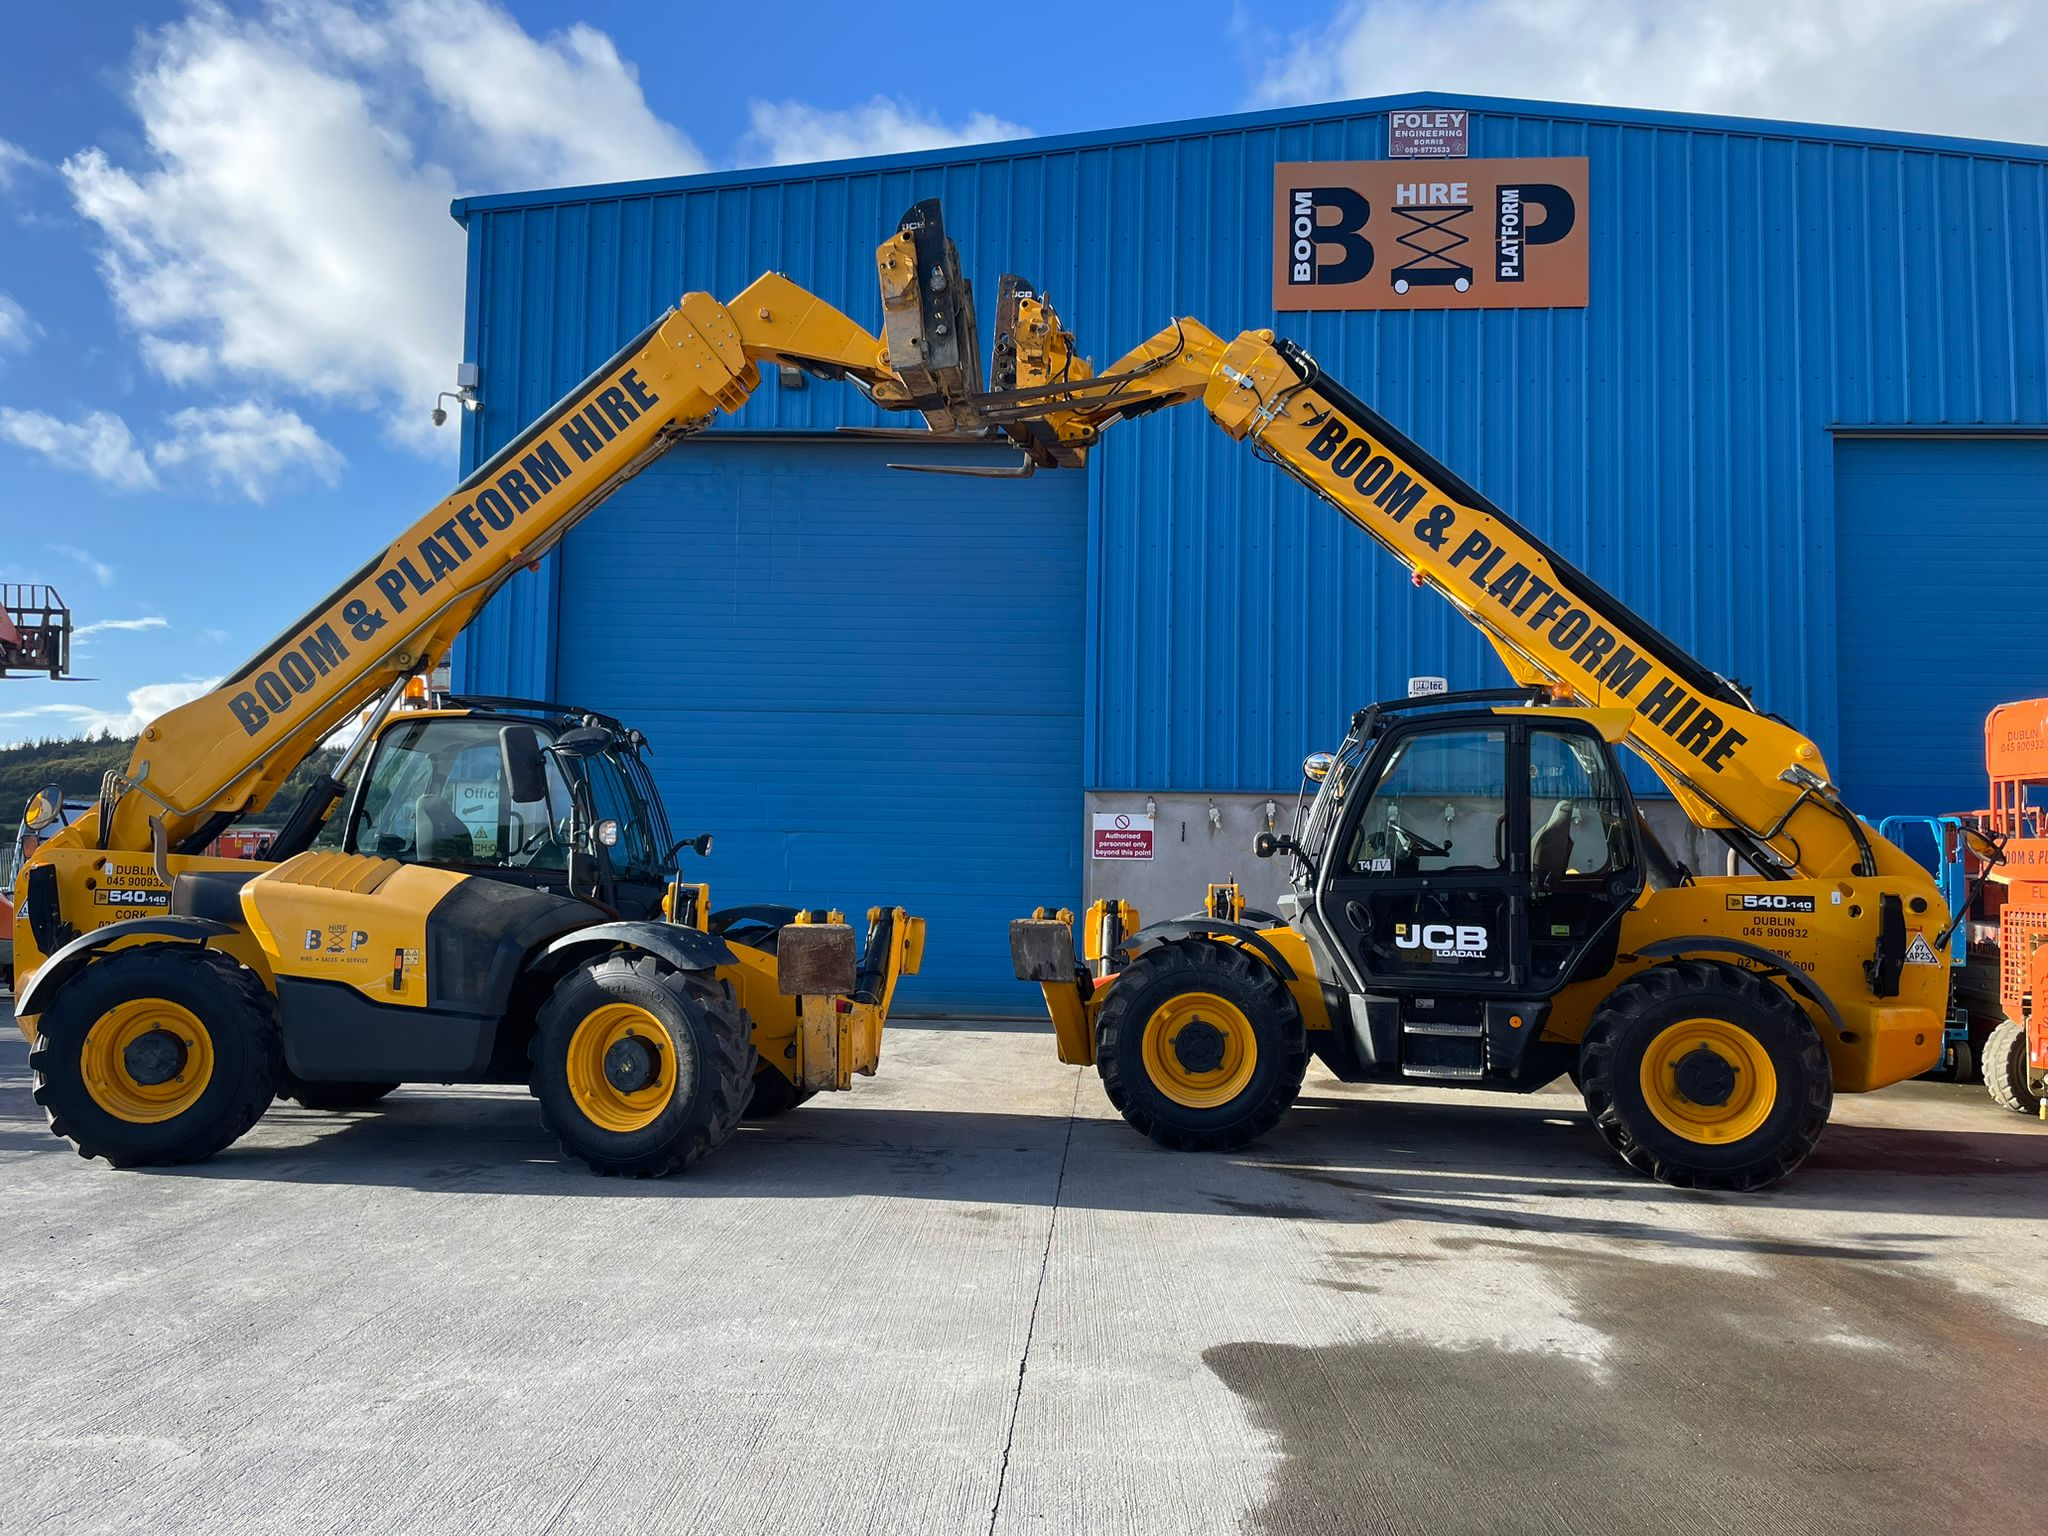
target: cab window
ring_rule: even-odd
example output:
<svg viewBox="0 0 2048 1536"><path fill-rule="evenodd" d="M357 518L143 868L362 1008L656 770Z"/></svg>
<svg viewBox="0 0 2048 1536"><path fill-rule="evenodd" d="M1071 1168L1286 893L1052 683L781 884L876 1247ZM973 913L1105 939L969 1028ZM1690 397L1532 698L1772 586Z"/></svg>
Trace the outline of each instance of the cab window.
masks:
<svg viewBox="0 0 2048 1536"><path fill-rule="evenodd" d="M1502 729L1472 729L1415 734L1396 744L1362 811L1347 856L1348 871L1354 875L1400 877L1455 871L1488 872L1506 868L1507 736Z"/></svg>
<svg viewBox="0 0 2048 1536"><path fill-rule="evenodd" d="M543 869L565 869L567 852L559 828L569 809L569 792L552 757L547 760L548 799L534 802L513 802L502 776L498 722L444 717L406 721L387 729L376 746L353 821L342 843L348 851L410 862Z"/></svg>
<svg viewBox="0 0 2048 1536"><path fill-rule="evenodd" d="M1536 729L1529 736L1529 815L1532 887L1539 892L1581 880L1598 881L1626 865L1631 845L1623 828L1627 809L1614 775L1612 759L1599 742L1582 734Z"/></svg>
<svg viewBox="0 0 2048 1536"><path fill-rule="evenodd" d="M614 877L623 881L663 881L667 878L660 861L665 850L651 846L651 819L636 788L622 773L619 764L606 754L584 759L583 770L588 774L594 816L599 824L609 819L618 823L618 841L607 849Z"/></svg>

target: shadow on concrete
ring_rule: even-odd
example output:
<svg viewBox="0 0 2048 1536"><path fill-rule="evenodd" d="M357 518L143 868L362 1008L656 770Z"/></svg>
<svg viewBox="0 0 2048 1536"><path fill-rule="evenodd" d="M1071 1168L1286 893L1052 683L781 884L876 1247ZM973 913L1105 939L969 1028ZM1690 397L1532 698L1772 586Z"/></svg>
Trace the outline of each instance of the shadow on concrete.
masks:
<svg viewBox="0 0 2048 1536"><path fill-rule="evenodd" d="M988 1205L1049 1205L1057 1184L1064 1206L1345 1224L1424 1222L1480 1233L1564 1235L1717 1250L1910 1261L1946 1239L1917 1228L1858 1232L1849 1244L1699 1232L1687 1207L1705 1205L2025 1221L2048 1220L2048 1135L2030 1126L1979 1132L1835 1124L1807 1165L1785 1186L1751 1195L1695 1194L1648 1182L1617 1165L1578 1110L1560 1096L1454 1102L1312 1093L1262 1142L1234 1154L1186 1155L1158 1149L1117 1120L1097 1116L1084 1080L1085 1116L915 1108L859 1095L804 1107L772 1122L745 1125L730 1143L688 1175L656 1182L597 1178L561 1159L529 1100L512 1090L406 1088L371 1110L329 1114L278 1104L250 1137L205 1164L134 1175L169 1179L255 1181L623 1200L827 1199L881 1197ZM29 1092L23 1047L0 1051L0 1152L73 1159L70 1147L49 1135Z"/></svg>
<svg viewBox="0 0 2048 1536"><path fill-rule="evenodd" d="M1050 1020L1042 1013L1035 1016L999 1016L929 1015L903 1014L892 1011L888 1018L888 1029L943 1033L947 1032L985 1034L992 1033L1042 1035L1050 1042L1055 1035Z"/></svg>

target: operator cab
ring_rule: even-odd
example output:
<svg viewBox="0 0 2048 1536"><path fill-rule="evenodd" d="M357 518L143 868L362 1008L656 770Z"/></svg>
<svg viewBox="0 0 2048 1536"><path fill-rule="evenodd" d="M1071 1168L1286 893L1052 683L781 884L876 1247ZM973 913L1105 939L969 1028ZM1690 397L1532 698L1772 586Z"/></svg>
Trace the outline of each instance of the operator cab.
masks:
<svg viewBox="0 0 2048 1536"><path fill-rule="evenodd" d="M381 731L344 812L331 818L317 842L353 854L431 865L574 895L628 919L657 916L676 852L660 799L643 760L644 738L609 717L568 707L522 701L454 699L447 708L398 714Z"/></svg>
<svg viewBox="0 0 2048 1536"><path fill-rule="evenodd" d="M1645 888L1653 862L1632 796L1598 712L1537 707L1537 696L1489 692L1376 705L1359 713L1340 751L1311 766L1323 775L1303 825L1290 907L1326 975L1351 977L1371 1016L1367 1059L1415 1076L1476 1076L1506 1064L1503 1052L1480 1046L1493 1012L1533 1039L1547 999L1576 976L1601 974L1614 963L1621 918ZM1523 708L1473 708L1509 698Z"/></svg>

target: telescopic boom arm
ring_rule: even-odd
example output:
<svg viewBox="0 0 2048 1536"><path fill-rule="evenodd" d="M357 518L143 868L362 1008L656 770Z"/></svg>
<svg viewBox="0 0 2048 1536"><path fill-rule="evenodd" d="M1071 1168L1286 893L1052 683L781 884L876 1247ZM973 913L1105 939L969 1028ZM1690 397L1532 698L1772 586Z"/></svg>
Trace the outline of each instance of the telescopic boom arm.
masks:
<svg viewBox="0 0 2048 1536"><path fill-rule="evenodd" d="M968 291L933 204L920 204L877 253L889 341L879 340L836 309L780 275L766 274L725 304L704 293L689 293L217 688L146 726L125 774L111 776L98 808L68 834L102 849L188 851L202 846L239 815L262 808L296 765L325 738L381 695L388 710L408 678L445 656L455 636L506 581L552 549L573 525L679 439L704 428L719 411L737 412L760 383L762 364L791 364L822 377L847 379L884 409L921 410L932 430L956 427L950 396L967 396L979 382ZM294 814L293 827L316 831L324 803Z"/></svg>
<svg viewBox="0 0 2048 1536"><path fill-rule="evenodd" d="M1740 688L1701 664L1320 371L1304 351L1264 330L1245 331L1229 342L1191 319L1177 321L1101 372L1094 373L1049 305L1015 278L1004 278L994 348L996 374L980 412L1040 466L1075 465L1111 422L1199 399L1218 427L1266 456L1366 531L1483 632L1518 683L1546 687L1559 702L1631 711L1628 742L1652 767L1696 823L1722 832L1761 868L1818 877L1868 875L1907 867L1906 856L1869 832L1837 796L1817 746L1784 722L1759 712Z"/></svg>

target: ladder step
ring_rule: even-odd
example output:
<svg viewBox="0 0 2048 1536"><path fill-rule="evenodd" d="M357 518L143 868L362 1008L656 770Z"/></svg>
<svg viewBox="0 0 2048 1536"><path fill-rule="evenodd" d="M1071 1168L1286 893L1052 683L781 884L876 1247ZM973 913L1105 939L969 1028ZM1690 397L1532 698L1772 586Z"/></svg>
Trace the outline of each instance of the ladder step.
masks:
<svg viewBox="0 0 2048 1536"><path fill-rule="evenodd" d="M1404 1035L1474 1039L1482 1037L1484 1033L1484 1026L1480 1024L1442 1023L1420 1023L1412 1021L1404 1021L1402 1027Z"/></svg>
<svg viewBox="0 0 2048 1536"><path fill-rule="evenodd" d="M1431 1066L1419 1067L1403 1063L1402 1070L1403 1077L1423 1079L1446 1079L1467 1080L1482 1079L1485 1075L1484 1068L1478 1067Z"/></svg>

